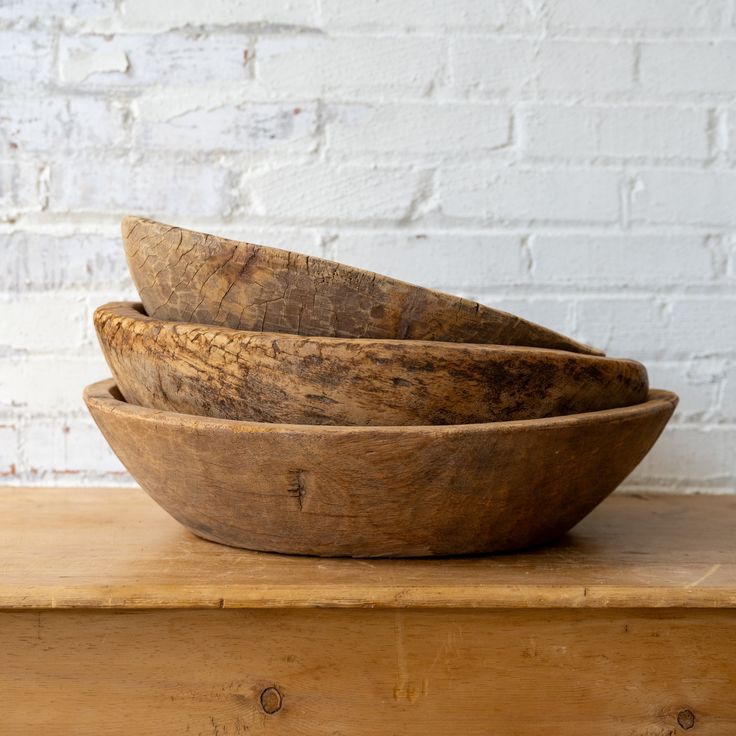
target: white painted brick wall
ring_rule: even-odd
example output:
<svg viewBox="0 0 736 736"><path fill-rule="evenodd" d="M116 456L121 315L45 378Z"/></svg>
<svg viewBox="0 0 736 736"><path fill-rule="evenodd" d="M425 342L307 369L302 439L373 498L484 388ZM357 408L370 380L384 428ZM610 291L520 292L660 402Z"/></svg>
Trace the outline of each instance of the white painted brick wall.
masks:
<svg viewBox="0 0 736 736"><path fill-rule="evenodd" d="M528 157L558 159L562 158L587 160L605 158L626 159L647 158L676 160L679 156L700 163L709 156L709 111L705 109L674 108L670 105L650 106L620 106L616 104L590 106L576 103L561 105L530 105L519 110L519 133L522 149Z"/></svg>
<svg viewBox="0 0 736 736"><path fill-rule="evenodd" d="M615 170L589 167L542 168L516 167L506 168L490 164L482 168L467 164L461 166L452 164L440 169L440 210L448 218L519 224L546 222L616 223L619 211L619 191L622 176Z"/></svg>
<svg viewBox="0 0 736 736"><path fill-rule="evenodd" d="M147 151L179 151L183 150L246 152L252 153L275 148L282 154L288 151L310 153L317 147L316 133L318 120L317 104L311 103L299 106L282 103L251 103L235 105L229 104L210 106L199 103L193 109L166 111L144 103L137 106L133 138L134 147Z"/></svg>
<svg viewBox="0 0 736 736"><path fill-rule="evenodd" d="M231 173L227 165L214 162L184 162L177 156L168 158L161 156L155 158L142 154L111 156L102 151L97 153L58 157L51 165L48 203L45 209L61 218L71 211L77 214L116 213L127 208L133 211L150 210L165 211L178 216L203 217L225 217L232 209L230 186Z"/></svg>
<svg viewBox="0 0 736 736"><path fill-rule="evenodd" d="M25 85L39 87L49 85L53 80L53 70L55 35L50 32L31 30L15 30L11 29L0 31L0 85Z"/></svg>
<svg viewBox="0 0 736 736"><path fill-rule="evenodd" d="M128 34L114 35L61 35L59 39L58 80L64 88L91 89L127 88L152 85L170 80L187 81L192 84L204 84L226 82L241 82L249 77L249 69L244 60L249 49L250 37L240 33L216 33L205 35L180 33L150 35Z"/></svg>
<svg viewBox="0 0 736 736"><path fill-rule="evenodd" d="M639 75L642 89L656 95L705 94L724 95L726 100L733 95L734 79L733 69L736 64L736 41L730 40L683 41L678 43L666 40L641 43L640 50Z"/></svg>
<svg viewBox="0 0 736 736"><path fill-rule="evenodd" d="M410 217L413 205L428 178L425 172L408 167L384 167L318 162L297 165L271 165L244 176L241 184L246 212L255 216L284 220L295 218L308 222L338 220L343 222L402 221Z"/></svg>
<svg viewBox="0 0 736 736"><path fill-rule="evenodd" d="M393 31L418 29L443 33L448 30L471 30L481 28L488 30L512 29L524 27L530 20L528 3L520 3L515 0L499 0L493 3L486 0L454 0L450 2L435 2L424 0L404 0L397 2L390 0L375 0L368 2L361 0L321 0L322 23L325 28L360 29L376 30L383 29Z"/></svg>
<svg viewBox="0 0 736 736"><path fill-rule="evenodd" d="M174 2L150 2L150 0L125 0L125 26L155 31L181 27L204 25L215 25L222 26L259 23L275 25L312 26L317 22L319 9L318 0L206 0L178 0Z"/></svg>
<svg viewBox="0 0 736 736"><path fill-rule="evenodd" d="M550 94L568 96L572 94L583 94L594 96L609 92L628 92L631 88L635 71L635 46L631 43L623 41L613 41L577 39L573 40L548 40L541 43L537 55L536 62L539 88L541 92Z"/></svg>
<svg viewBox="0 0 736 736"><path fill-rule="evenodd" d="M535 78L535 57L537 44L531 39L508 38L501 35L481 37L473 36L450 37L447 75L448 79L447 92L451 99L464 96L513 95L520 98L524 92L530 91Z"/></svg>
<svg viewBox="0 0 736 736"><path fill-rule="evenodd" d="M652 382L679 392L682 406L660 443L627 483L629 488L735 491L736 483L736 0L403 0L176 0L10 0L0 4L0 483L111 484L130 482L86 414L80 399L83 385L107 373L89 322L96 304L134 295L117 234L121 215L136 212L236 237L334 258L482 300L648 364Z"/></svg>
<svg viewBox="0 0 736 736"><path fill-rule="evenodd" d="M699 3L689 0L618 0L611 2L607 0L558 0L548 5L548 23L550 28L556 31L596 30L617 32L622 30L643 32L657 35L680 31L699 30L716 30L726 20L732 6L726 1L713 0L709 2Z"/></svg>
<svg viewBox="0 0 736 736"><path fill-rule="evenodd" d="M361 153L372 158L380 154L408 155L413 154L424 157L465 154L473 157L487 155L497 149L509 146L511 139L511 112L508 107L484 104L449 103L441 104L420 102L405 104L360 104L333 106L328 112L326 131L327 148L337 156L353 157Z"/></svg>
<svg viewBox="0 0 736 736"><path fill-rule="evenodd" d="M353 97L379 99L389 96L426 96L438 81L445 52L445 40L440 37L391 36L373 35L330 36L322 34L309 33L300 35L262 37L257 41L255 54L256 80L266 89L277 95L320 96L335 98Z"/></svg>

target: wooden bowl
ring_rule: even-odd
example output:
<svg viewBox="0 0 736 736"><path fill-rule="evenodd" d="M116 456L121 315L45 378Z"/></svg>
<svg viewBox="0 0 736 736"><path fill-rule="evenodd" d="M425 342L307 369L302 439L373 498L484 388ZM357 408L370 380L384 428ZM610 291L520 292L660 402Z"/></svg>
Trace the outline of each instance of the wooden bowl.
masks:
<svg viewBox="0 0 736 736"><path fill-rule="evenodd" d="M99 341L117 384L127 402L151 408L230 419L299 424L386 425L456 424L536 418L612 408L644 402L648 391L647 370L638 362L534 348L417 341L350 339L253 332L147 318L140 305L113 302L97 309L93 318Z"/></svg>
<svg viewBox="0 0 736 736"><path fill-rule="evenodd" d="M217 542L257 550L328 556L424 556L490 552L528 547L553 540L571 528L612 492L649 451L673 412L678 398L670 392L652 390L646 402L626 408L537 420L434 427L345 427L242 422L153 410L125 403L111 379L86 388L85 403L113 450L143 488L174 517L198 535Z"/></svg>
<svg viewBox="0 0 736 736"><path fill-rule="evenodd" d="M518 317L464 299L330 261L278 249L229 240L136 217L126 217L121 226L129 268L147 314L156 318L225 326L247 330L349 338L414 339L529 346L601 355L600 351Z"/></svg>

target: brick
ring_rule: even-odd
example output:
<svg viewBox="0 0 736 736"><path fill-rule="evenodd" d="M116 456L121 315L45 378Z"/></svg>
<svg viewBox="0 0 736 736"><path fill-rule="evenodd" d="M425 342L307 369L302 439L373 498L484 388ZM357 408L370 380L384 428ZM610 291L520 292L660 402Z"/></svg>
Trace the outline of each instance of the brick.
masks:
<svg viewBox="0 0 736 736"><path fill-rule="evenodd" d="M299 97L350 95L355 97L421 95L426 93L436 81L443 63L444 45L440 38L389 37L329 37L314 35L262 37L258 42L256 49L256 79L274 94L295 95Z"/></svg>
<svg viewBox="0 0 736 736"><path fill-rule="evenodd" d="M7 158L0 158L0 220L13 218L18 212L40 210L42 205L42 177L43 167L41 163L21 159L17 157Z"/></svg>
<svg viewBox="0 0 736 736"><path fill-rule="evenodd" d="M640 63L640 83L643 90L661 96L670 93L691 93L700 95L710 93L733 94L736 90L736 76L733 71L736 65L736 41L678 41L668 40L642 44Z"/></svg>
<svg viewBox="0 0 736 736"><path fill-rule="evenodd" d="M126 147L129 143L129 133L127 127L128 108L125 102L112 99L103 99L88 97L74 97L68 101L68 125L66 145L73 150L92 148L103 148Z"/></svg>
<svg viewBox="0 0 736 736"><path fill-rule="evenodd" d="M571 106L555 106L537 105L524 108L520 122L522 147L530 156L577 158L612 157L633 157L703 159L708 156L708 111L704 109L680 109L669 106L649 107L585 106L577 105Z"/></svg>
<svg viewBox="0 0 736 736"><path fill-rule="evenodd" d="M664 388L674 391L680 398L675 421L699 421L712 414L716 401L716 397L721 381L722 361L705 360L687 360L663 362L647 361L647 369L651 386Z"/></svg>
<svg viewBox="0 0 736 736"><path fill-rule="evenodd" d="M440 174L440 196L442 212L447 216L506 221L537 221L614 222L618 218L619 204L619 175L612 171L588 169L527 170L488 168L471 169L466 167L446 167Z"/></svg>
<svg viewBox="0 0 736 736"><path fill-rule="evenodd" d="M107 88L165 84L204 85L219 82L242 82L248 78L248 62L251 49L249 36L239 33L202 35L172 33L154 35L124 34L113 36L91 35L62 35L59 40L60 76L62 83L80 88Z"/></svg>
<svg viewBox="0 0 736 736"><path fill-rule="evenodd" d="M19 462L17 448L17 430L15 425L0 421L0 483L12 481L17 474Z"/></svg>
<svg viewBox="0 0 736 736"><path fill-rule="evenodd" d="M732 297L714 296L694 298L681 298L673 301L669 313L668 328L664 336L670 345L672 351L688 357L693 356L736 355L736 299Z"/></svg>
<svg viewBox="0 0 736 736"><path fill-rule="evenodd" d="M515 236L495 235L484 233L470 234L449 232L415 233L371 232L340 232L330 244L330 258L361 268L387 274L400 279L434 288L449 290L480 290L492 285L524 282L529 279L521 239Z"/></svg>
<svg viewBox="0 0 736 736"><path fill-rule="evenodd" d="M450 40L449 60L450 74L450 86L463 92L512 93L518 94L531 88L536 73L534 44L530 40L467 37Z"/></svg>
<svg viewBox="0 0 736 736"><path fill-rule="evenodd" d="M551 40L542 42L536 59L539 89L544 92L570 94L584 92L592 95L633 90L634 84L634 47L631 43L596 41Z"/></svg>
<svg viewBox="0 0 736 736"><path fill-rule="evenodd" d="M34 232L14 232L6 237L3 245L5 258L0 263L0 290L13 291L76 289L83 291L97 288L133 291L119 239L90 234L58 236Z"/></svg>
<svg viewBox="0 0 736 736"><path fill-rule="evenodd" d="M541 284L563 284L571 287L668 286L679 284L706 284L714 280L712 254L705 239L696 235L609 235L544 234L533 236L529 245L533 263L532 272L534 282Z"/></svg>
<svg viewBox="0 0 736 736"><path fill-rule="evenodd" d="M725 371L723 388L723 392L719 409L722 416L727 420L731 422L736 422L736 365L732 364Z"/></svg>
<svg viewBox="0 0 736 736"><path fill-rule="evenodd" d="M11 85L26 88L43 86L50 82L52 73L54 48L54 40L52 35L43 31L23 30L0 30L0 85Z"/></svg>
<svg viewBox="0 0 736 736"><path fill-rule="evenodd" d="M55 22L60 20L65 21L65 25L74 24L85 20L104 18L109 20L115 14L115 0L33 0L32 4L25 0L4 0L0 6L0 19L12 21L25 20L35 24Z"/></svg>
<svg viewBox="0 0 736 736"><path fill-rule="evenodd" d="M0 321L0 352L5 348L24 352L33 351L44 352L74 350L83 342L86 334L87 314L83 298L75 294L68 295L28 294L11 298L5 297L0 303L3 317Z"/></svg>
<svg viewBox="0 0 736 736"><path fill-rule="evenodd" d="M59 355L32 357L16 357L4 360L0 368L0 410L10 410L28 412L45 412L52 408L58 412L74 412L80 410L82 393L85 386L111 374L102 355L98 354L89 356L71 356Z"/></svg>
<svg viewBox="0 0 736 736"><path fill-rule="evenodd" d="M549 27L557 30L568 31L572 29L651 31L669 31L680 30L689 32L695 29L705 30L718 28L726 8L726 3L719 0L710 0L704 3L694 3L690 0L669 0L665 3L660 0L618 0L612 3L608 0L557 0L547 5L547 23Z"/></svg>
<svg viewBox="0 0 736 736"><path fill-rule="evenodd" d="M74 39L62 46L62 61L60 67L60 73L61 81L76 85L85 81L89 78L96 78L104 74L106 81L125 82L133 76L129 74L131 63L127 54L118 44L112 45L112 39L104 38L102 43L98 43L98 38L93 38L91 42L86 38L83 46L73 46L79 39Z"/></svg>
<svg viewBox="0 0 736 736"><path fill-rule="evenodd" d="M3 101L0 113L0 146L21 151L36 151L53 150L57 147L66 143L65 131L68 120L66 101L62 98L45 97L17 98L7 96Z"/></svg>
<svg viewBox="0 0 736 736"><path fill-rule="evenodd" d="M118 215L130 212L147 213L165 220L167 216L177 215L194 216L223 216L231 208L230 175L220 163L197 164L168 159L157 160L149 157L144 160L129 158L109 158L98 156L61 159L52 166L50 186L50 210L56 212L106 212Z"/></svg>
<svg viewBox="0 0 736 736"><path fill-rule="evenodd" d="M39 480L48 477L55 482L66 478L68 483L73 483L86 474L107 474L120 477L122 482L129 478L122 465L110 449L99 430L91 419L74 417L34 417L25 422L22 428L21 443L21 453L25 461L23 469L32 479Z"/></svg>
<svg viewBox="0 0 736 736"><path fill-rule="evenodd" d="M612 355L628 355L641 360L690 359L694 357L733 356L736 352L736 300L722 297L669 297L667 301L650 297L631 296L614 298L608 297L581 299L577 306L579 331L583 340L603 348Z"/></svg>
<svg viewBox="0 0 736 736"><path fill-rule="evenodd" d="M725 119L726 141L725 148L731 159L736 158L736 110L732 109L727 112Z"/></svg>
<svg viewBox="0 0 736 736"><path fill-rule="evenodd" d="M670 169L653 169L638 172L632 193L630 209L631 222L639 223L682 224L705 226L736 225L736 172L724 171Z"/></svg>
<svg viewBox="0 0 736 736"><path fill-rule="evenodd" d="M163 30L201 25L211 26L215 25L230 26L244 24L290 25L305 26L315 25L317 21L317 0L252 0L245 2L237 0L209 0L205 4L199 0L165 0L152 3L147 0L126 0L122 9L122 20L125 27L142 28L153 30Z"/></svg>
<svg viewBox="0 0 736 736"><path fill-rule="evenodd" d="M139 102L139 115L134 128L134 144L141 149L200 151L226 150L255 152L265 150L311 151L316 147L317 109L314 104L300 105L257 103L245 103L241 105L224 104L220 106L190 109L184 112L176 111L170 115L162 114L157 108L149 108Z"/></svg>
<svg viewBox="0 0 736 736"><path fill-rule="evenodd" d="M346 156L382 153L394 153L424 155L448 153L469 153L480 155L509 145L511 136L510 115L508 108L491 105L454 103L441 105L424 103L413 104L345 105L331 109L328 130L328 147L331 152Z"/></svg>
<svg viewBox="0 0 736 736"><path fill-rule="evenodd" d="M4 101L0 118L0 145L12 146L19 151L54 152L61 148L74 148L114 147L125 143L127 136L125 125L125 109L123 105L108 100L83 97L64 98L48 96L41 98L12 98Z"/></svg>
<svg viewBox="0 0 736 736"><path fill-rule="evenodd" d="M451 3L420 0L403 0L399 3L388 0L367 3L362 0L322 0L322 25L326 27L349 28L433 29L442 31L455 28L517 28L530 25L533 12L523 4L506 0L491 2L484 0L455 0Z"/></svg>
<svg viewBox="0 0 736 736"><path fill-rule="evenodd" d="M576 338L605 350L610 356L626 356L639 360L664 359L670 355L672 346L667 343L667 321L664 306L653 297L632 296L628 297L602 297L580 299L576 305L577 323Z"/></svg>
<svg viewBox="0 0 736 736"><path fill-rule="evenodd" d="M299 220L320 221L324 220L351 221L380 220L397 221L410 215L416 198L420 197L425 186L423 173L412 169L351 166L338 167L331 165L318 164L275 168L244 176L244 187L249 199L251 214Z"/></svg>
<svg viewBox="0 0 736 736"><path fill-rule="evenodd" d="M643 480L666 479L682 484L686 483L693 488L704 487L711 483L725 484L732 489L736 476L736 453L732 452L736 444L736 429L727 427L706 427L669 425L657 444L636 471L636 478Z"/></svg>

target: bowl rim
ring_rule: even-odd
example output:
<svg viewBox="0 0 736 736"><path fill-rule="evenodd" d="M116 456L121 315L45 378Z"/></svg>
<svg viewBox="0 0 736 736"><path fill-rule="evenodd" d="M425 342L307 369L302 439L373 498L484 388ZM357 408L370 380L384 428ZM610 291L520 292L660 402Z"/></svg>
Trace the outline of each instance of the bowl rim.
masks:
<svg viewBox="0 0 736 736"><path fill-rule="evenodd" d="M542 418L468 424L442 425L385 425L371 426L290 424L270 423L216 418L141 407L125 401L113 378L108 378L89 385L84 389L83 398L89 408L112 414L121 414L137 420L161 423L189 430L195 429L250 433L298 434L344 436L351 434L368 434L390 436L449 436L460 433L465 435L478 434L522 432L536 429L540 431L597 424L609 421L617 421L664 411L672 413L678 404L679 398L675 393L667 390L650 388L647 399L642 403L612 409Z"/></svg>
<svg viewBox="0 0 736 736"><path fill-rule="evenodd" d="M527 353L543 357L547 355L563 357L582 362L629 365L643 370L646 376L646 367L642 362L632 358L574 352L557 348L489 343L469 343L414 339L406 340L395 338L353 338L330 336L315 336L284 332L245 330L225 326L179 320L168 320L148 315L143 304L139 301L116 301L103 303L94 310L93 319L96 323L103 315L115 320L132 320L153 329L158 326L173 329L181 328L211 332L220 335L239 335L245 338L262 337L264 341L275 340L316 343L326 346L335 346L343 344L350 344L368 347L375 346L398 347L404 345L410 350L428 348L433 351L468 352L486 352L492 354L522 355Z"/></svg>

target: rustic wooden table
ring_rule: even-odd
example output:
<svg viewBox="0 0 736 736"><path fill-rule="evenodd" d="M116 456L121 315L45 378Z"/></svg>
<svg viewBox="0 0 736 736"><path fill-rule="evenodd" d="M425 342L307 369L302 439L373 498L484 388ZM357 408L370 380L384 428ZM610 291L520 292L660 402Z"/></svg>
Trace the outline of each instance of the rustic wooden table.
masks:
<svg viewBox="0 0 736 736"><path fill-rule="evenodd" d="M505 736L669 736L682 733L727 736L736 735L736 497L613 496L557 545L523 554L484 558L400 561L323 560L244 552L199 540L175 523L138 489L32 489L4 488L0 498L0 734L203 734L225 736L236 734L423 734Z"/></svg>

